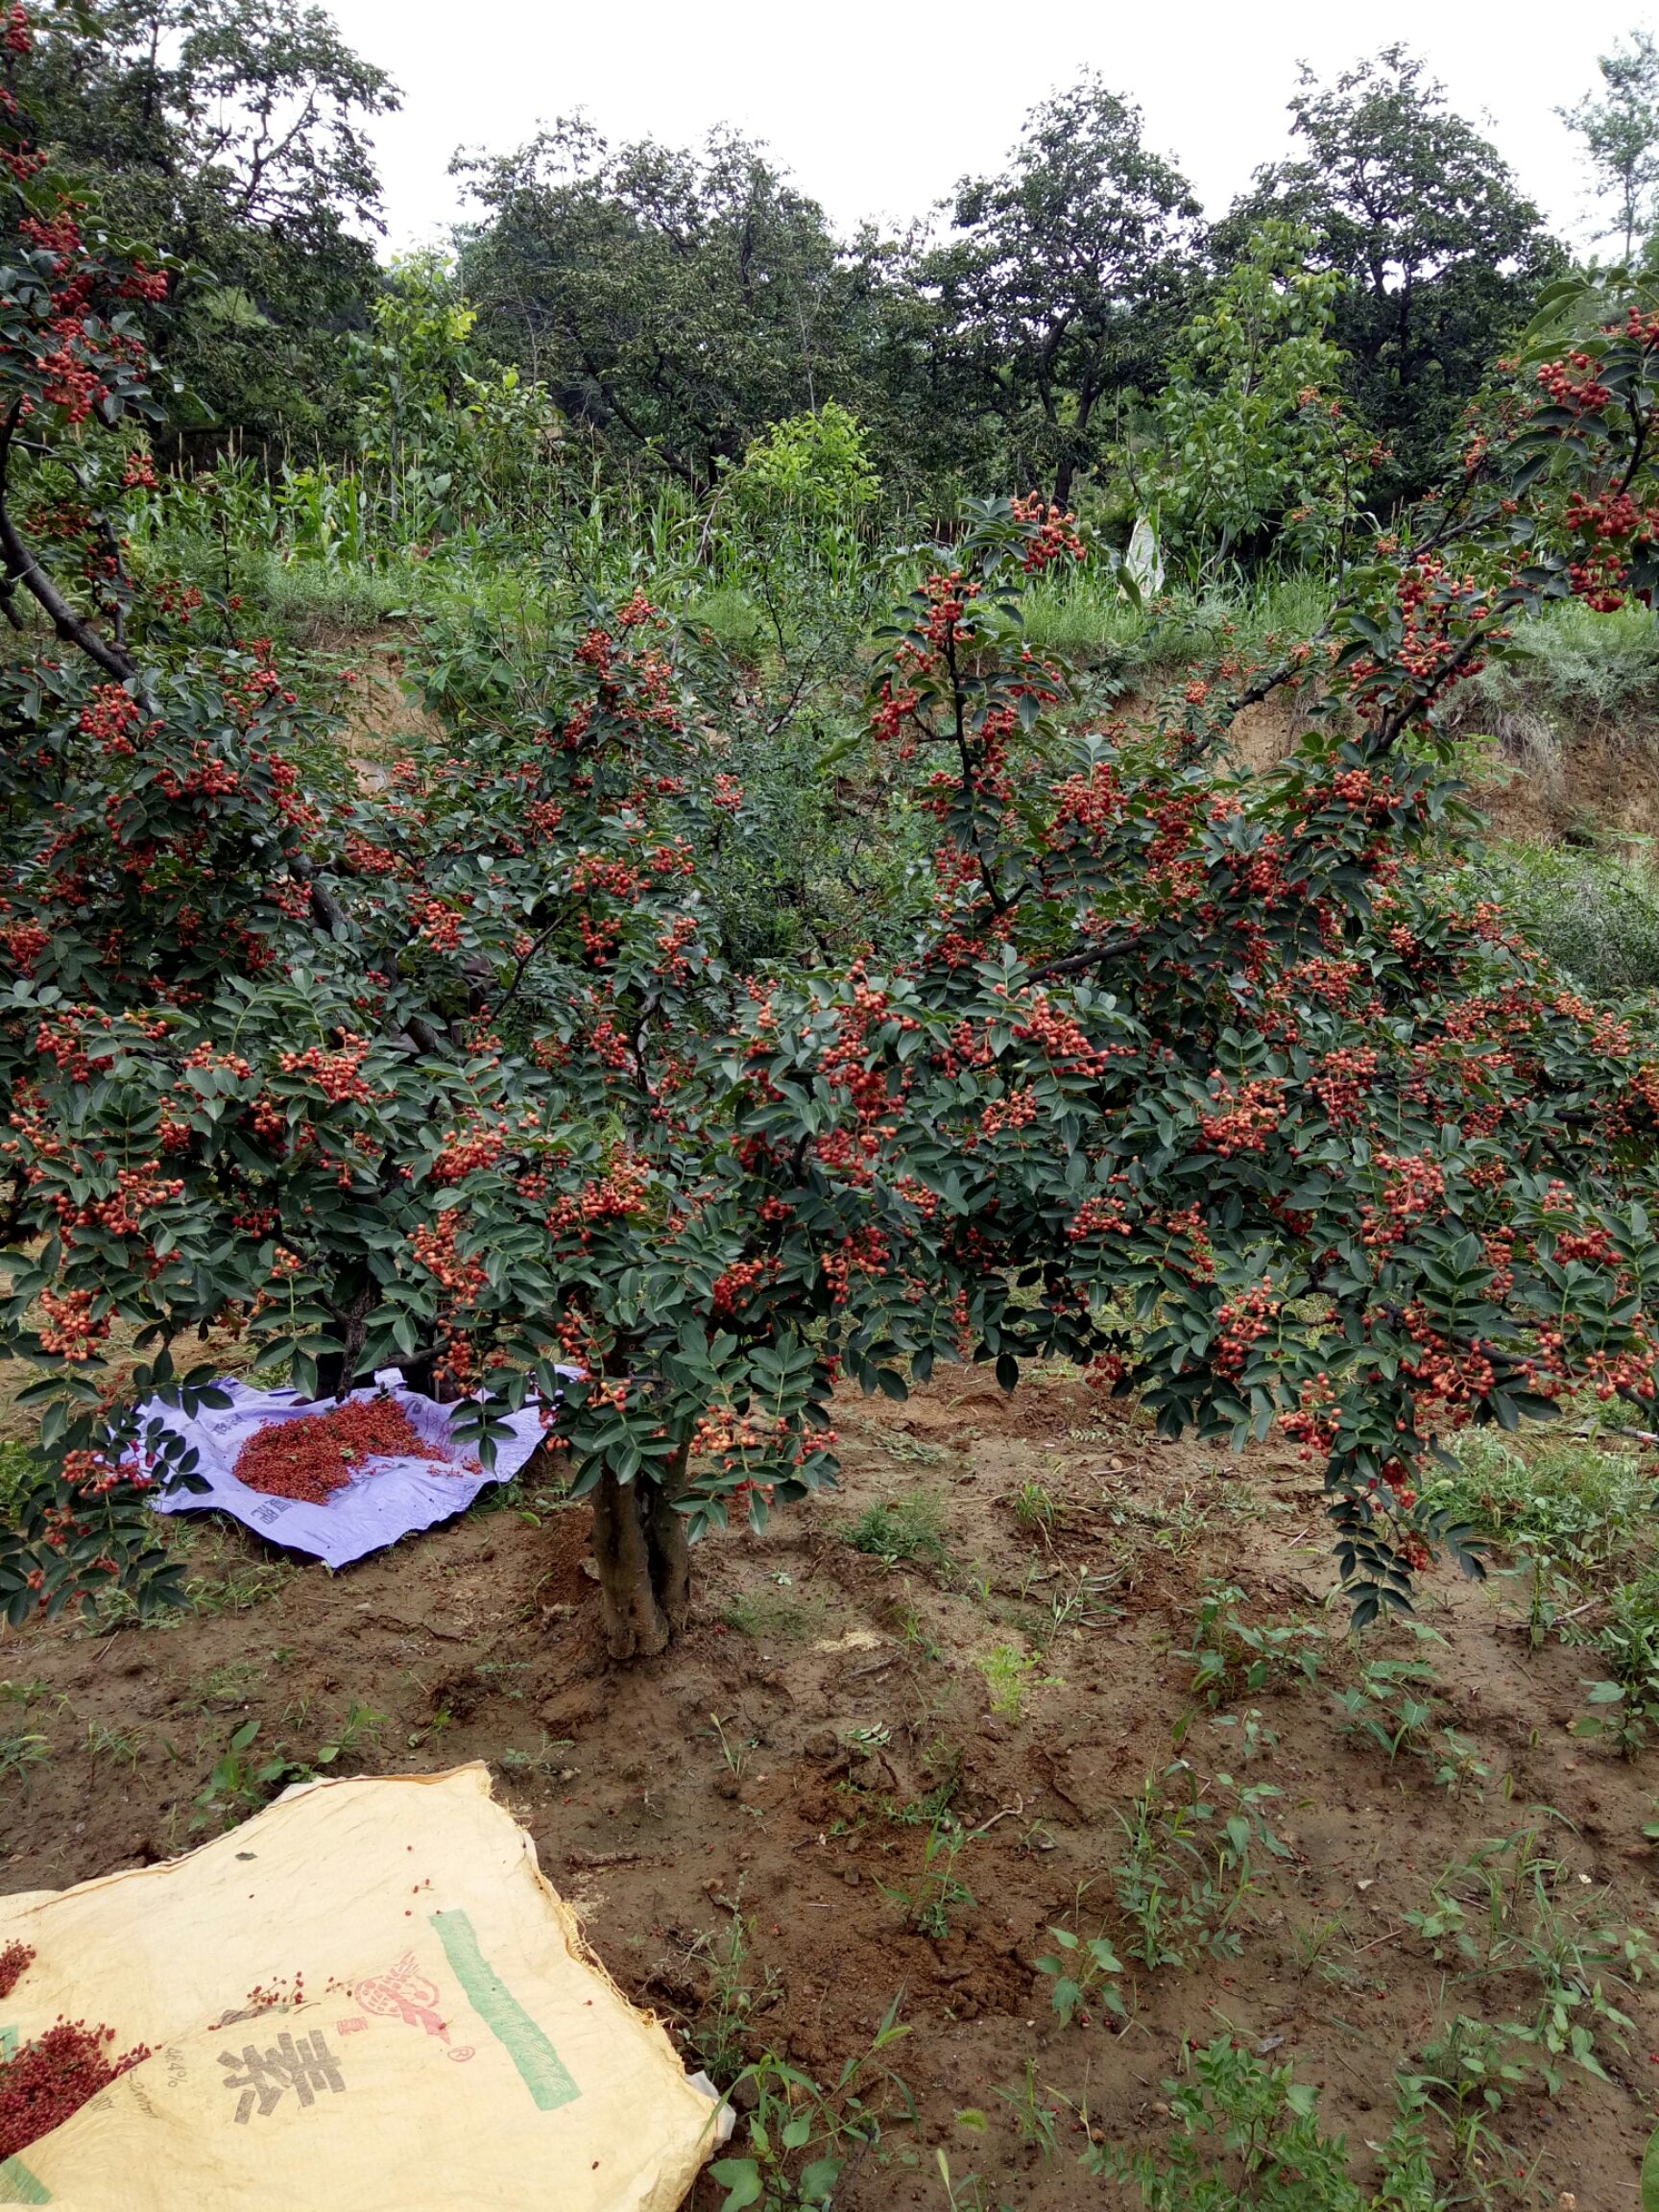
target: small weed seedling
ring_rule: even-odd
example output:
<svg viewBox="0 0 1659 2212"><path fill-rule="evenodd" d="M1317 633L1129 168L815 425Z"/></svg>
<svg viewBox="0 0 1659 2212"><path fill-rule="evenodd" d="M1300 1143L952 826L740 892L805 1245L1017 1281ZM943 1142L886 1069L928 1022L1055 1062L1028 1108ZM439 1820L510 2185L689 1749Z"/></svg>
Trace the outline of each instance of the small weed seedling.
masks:
<svg viewBox="0 0 1659 2212"><path fill-rule="evenodd" d="M1252 1707L1239 1714L1216 1714L1209 1724L1217 1731L1237 1731L1235 1747L1240 1764L1247 1765L1274 1749L1279 1742L1278 1733L1265 1725L1260 1709Z"/></svg>
<svg viewBox="0 0 1659 2212"><path fill-rule="evenodd" d="M943 1815L934 1818L925 1842L923 1867L918 1880L910 1887L881 1885L884 1894L903 1908L909 1926L937 1942L945 1941L950 1933L950 1915L956 1907L976 1903L973 1893L956 1876L956 1863L969 1839L959 1824Z"/></svg>
<svg viewBox="0 0 1659 2212"><path fill-rule="evenodd" d="M546 1783L567 1778L572 1770L565 1765L564 1755L573 1748L574 1739L553 1739L542 1729L538 1746L534 1751L505 1746L499 1756L502 1767L510 1770L534 1773Z"/></svg>
<svg viewBox="0 0 1659 2212"><path fill-rule="evenodd" d="M1027 1479L1010 1500L1016 1524L1024 1534L1038 1536L1046 1542L1051 1540L1058 1522L1058 1509L1054 1499L1042 1483Z"/></svg>
<svg viewBox="0 0 1659 2212"><path fill-rule="evenodd" d="M329 1766L353 1757L366 1745L377 1748L382 1731L390 1722L390 1716L362 1701L353 1699L332 1737L315 1754L314 1764L318 1767Z"/></svg>
<svg viewBox="0 0 1659 2212"><path fill-rule="evenodd" d="M722 1619L729 1627L756 1642L797 1642L810 1635L821 1622L822 1609L779 1587L744 1593L729 1601L722 1610Z"/></svg>
<svg viewBox="0 0 1659 2212"><path fill-rule="evenodd" d="M1335 1952L1338 1937L1345 1940L1352 1951L1352 1937L1344 1912L1339 1911L1324 1918L1309 1929L1292 1931L1291 1940L1299 1971L1304 1981L1316 1970L1323 1982L1341 1986L1351 1984L1355 1971Z"/></svg>
<svg viewBox="0 0 1659 2212"><path fill-rule="evenodd" d="M1310 1683L1317 1679L1323 1637L1315 1624L1303 1623L1253 1624L1241 1620L1238 1609L1245 1599L1245 1591L1235 1583L1208 1588L1201 1600L1192 1647L1173 1652L1172 1657L1193 1664L1190 1693L1213 1705L1242 1695L1254 1695L1300 1675Z"/></svg>
<svg viewBox="0 0 1659 2212"><path fill-rule="evenodd" d="M1076 1932L1055 1926L1048 1931L1059 1947L1058 1953L1036 1960L1036 1971L1052 1977L1051 2002L1064 2026L1080 2017L1085 2026L1090 2025L1094 2011L1103 2008L1126 2023L1130 2013L1117 1981L1124 1967L1104 1934L1086 1939Z"/></svg>
<svg viewBox="0 0 1659 2212"><path fill-rule="evenodd" d="M941 1664L945 1657L944 1649L929 1633L920 1611L911 1603L899 1608L897 1624L905 1646L919 1661L933 1665Z"/></svg>
<svg viewBox="0 0 1659 2212"><path fill-rule="evenodd" d="M938 1824L951 1820L950 1806L960 1787L960 1772L954 1769L946 1773L933 1788L921 1796L902 1800L884 1794L878 1800L878 1808L882 1818L895 1826L930 1829Z"/></svg>
<svg viewBox="0 0 1659 2212"><path fill-rule="evenodd" d="M1038 2150L1046 2164L1059 2149L1058 2113L1047 2100L1055 2094L1050 2090L1039 2090L1034 2057L1026 2056L1022 2082L1013 2090L996 2086L993 2093L1016 2116L1022 2146Z"/></svg>
<svg viewBox="0 0 1659 2212"><path fill-rule="evenodd" d="M1531 2069L1517 2056L1510 2030L1463 2013L1454 2015L1421 2052L1421 2078L1427 2094L1451 2133L1454 2158L1460 2173L1475 2173L1484 2164L1501 2161L1506 2147L1492 2123L1507 2100L1527 2087Z"/></svg>
<svg viewBox="0 0 1659 2212"><path fill-rule="evenodd" d="M902 1464L939 1465L945 1463L950 1455L944 1448L927 1443L924 1440L889 1431L882 1431L876 1446L884 1455Z"/></svg>
<svg viewBox="0 0 1659 2212"><path fill-rule="evenodd" d="M1005 2200L998 2197L994 2204L985 2192L985 2185L978 2175L970 2172L958 2180L954 2178L947 2152L942 2148L935 2151L935 2164L941 2182L948 2212L1015 2212Z"/></svg>
<svg viewBox="0 0 1659 2212"><path fill-rule="evenodd" d="M31 1769L51 1758L51 1743L44 1735L33 1731L0 1735L0 1781L14 1775L24 1781L26 1788Z"/></svg>
<svg viewBox="0 0 1659 2212"><path fill-rule="evenodd" d="M1105 1627L1121 1616L1121 1608L1111 1601L1118 1578L1110 1575L1080 1573L1050 1600L1050 1618L1044 1640L1050 1641L1064 1634L1075 1638Z"/></svg>
<svg viewBox="0 0 1659 2212"><path fill-rule="evenodd" d="M1279 2212L1376 2212L1377 2207L1409 2206L1412 2212L1438 2212L1445 2200L1435 2192L1424 2196L1412 2185L1431 2176L1423 2145L1421 2094L1409 2079L1397 2084L1398 2120L1387 2142L1379 2147L1385 2186L1376 2198L1350 2178L1344 2141L1319 2129L1316 2088L1294 2080L1290 2067L1269 2068L1223 2036L1193 2056L1194 2080L1164 2083L1173 2124L1166 2154L1129 2154L1117 2145L1092 2142L1082 2163L1094 2176L1137 2188L1145 2212L1247 2212L1258 2206Z"/></svg>
<svg viewBox="0 0 1659 2212"><path fill-rule="evenodd" d="M883 2121L896 2111L914 2120L916 2107L908 2090L882 2056L910 2031L899 2019L896 1998L867 2050L849 2059L828 2089L770 2052L744 2072L732 2092L753 2100L747 2118L744 2149L716 2161L709 2170L712 2179L728 2191L720 2212L825 2212L859 2163L873 2155L879 2161Z"/></svg>
<svg viewBox="0 0 1659 2212"><path fill-rule="evenodd" d="M0 1699L15 1703L26 1709L31 1704L51 1695L50 1685L37 1679L8 1679L0 1680Z"/></svg>
<svg viewBox="0 0 1659 2212"><path fill-rule="evenodd" d="M1576 1724L1576 1733L1609 1740L1625 1759L1635 1758L1659 1727L1659 1575L1650 1574L1634 1582L1619 1586L1609 1596L1611 1618L1597 1635L1592 1647L1610 1669L1607 1677L1587 1684L1588 1701L1595 1710Z"/></svg>
<svg viewBox="0 0 1659 2212"><path fill-rule="evenodd" d="M140 1757L140 1748L132 1737L124 1731L94 1719L86 1722L85 1750L91 1759L107 1759L113 1765L136 1767Z"/></svg>
<svg viewBox="0 0 1659 2212"><path fill-rule="evenodd" d="M1205 1788L1187 1760L1177 1760L1160 1776L1149 1776L1127 1815L1119 1815L1127 1848L1113 1872L1117 1903L1132 1931L1126 1949L1149 1971L1191 1964L1201 1956L1237 1957L1241 1940L1233 1923L1255 1885L1251 1850L1256 1843L1281 1858L1289 1852L1268 1824L1263 1807L1282 1793L1270 1784L1241 1785L1223 1772Z"/></svg>
<svg viewBox="0 0 1659 2212"><path fill-rule="evenodd" d="M1435 1746L1431 1755L1433 1764L1435 1784L1455 1798L1470 1791L1479 1801L1484 1798L1484 1784L1490 1779L1490 1769L1479 1757L1474 1743L1448 1726L1440 1730Z"/></svg>
<svg viewBox="0 0 1659 2212"><path fill-rule="evenodd" d="M1428 1757L1431 1748L1431 1729L1436 1715L1437 1687L1434 1670L1427 1660L1375 1660L1365 1663L1358 1684L1334 1694L1344 1734L1373 1742L1392 1763L1403 1749Z"/></svg>
<svg viewBox="0 0 1659 2212"><path fill-rule="evenodd" d="M731 1922L723 1931L709 1931L697 1938L690 1953L707 1966L709 1978L709 1995L686 2037L711 2078L724 2083L737 2076L748 2062L754 2018L777 2002L778 1979L775 1969L766 1968L757 1990L751 1972L752 1924L741 1912L741 1880Z"/></svg>
<svg viewBox="0 0 1659 2212"><path fill-rule="evenodd" d="M231 1706L243 1703L249 1697L260 1681L262 1671L259 1661L250 1658L230 1663L218 1664L191 1679L190 1688L194 1700L204 1710L214 1706Z"/></svg>
<svg viewBox="0 0 1659 2212"><path fill-rule="evenodd" d="M1461 2104L1476 2082L1486 2104L1501 2082L1524 2079L1533 2067L1551 2097L1559 2094L1564 2062L1602 2080L1607 2078L1598 2048L1605 2043L1622 2049L1634 2025L1610 1993L1638 1984L1655 1961L1654 1946L1644 1931L1603 1918L1604 1891L1582 1892L1570 1868L1545 1851L1537 1829L1482 1844L1466 1862L1449 1867L1433 1887L1428 1908L1403 1916L1439 1961L1456 1963L1458 1983L1489 1989L1505 2020L1489 2034L1466 2020L1458 2030L1455 2051L1425 2053L1425 2064L1443 2080L1451 2074Z"/></svg>
<svg viewBox="0 0 1659 2212"><path fill-rule="evenodd" d="M1037 1675L1038 1659L1014 1644L1003 1644L981 1655L976 1663L987 1683L992 1713L1019 1720L1022 1714L1025 1697L1032 1687L1057 1685L1058 1677Z"/></svg>
<svg viewBox="0 0 1659 2212"><path fill-rule="evenodd" d="M728 1725L735 1726L735 1716L730 1723L723 1721L719 1716L711 1713L709 1718L713 1734L718 1743L723 1763L733 1780L740 1780L750 1746L736 1742L727 1733Z"/></svg>
<svg viewBox="0 0 1659 2212"><path fill-rule="evenodd" d="M311 1779L313 1768L288 1758L279 1745L272 1758L262 1761L252 1748L261 1727L258 1719L244 1721L230 1736L227 1748L212 1767L206 1784L196 1799L199 1826L216 1816L221 1827L230 1827L266 1803L278 1789L290 1782Z"/></svg>

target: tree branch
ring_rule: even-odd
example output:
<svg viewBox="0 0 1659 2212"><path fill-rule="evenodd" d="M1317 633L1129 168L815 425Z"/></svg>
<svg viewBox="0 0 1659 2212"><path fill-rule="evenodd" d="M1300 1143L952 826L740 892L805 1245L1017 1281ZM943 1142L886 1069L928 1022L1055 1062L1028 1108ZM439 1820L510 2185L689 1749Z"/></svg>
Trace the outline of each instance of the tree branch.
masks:
<svg viewBox="0 0 1659 2212"><path fill-rule="evenodd" d="M1148 933L1142 928L1104 946L1094 946L1085 951L1060 957L1029 972L1027 980L1035 984L1056 976L1079 974L1133 951L1144 942Z"/></svg>
<svg viewBox="0 0 1659 2212"><path fill-rule="evenodd" d="M0 549L9 578L23 585L51 619L56 634L61 641L75 644L116 681L124 684L135 674L135 663L74 611L18 532L7 503L11 461L19 410L15 406L0 429Z"/></svg>

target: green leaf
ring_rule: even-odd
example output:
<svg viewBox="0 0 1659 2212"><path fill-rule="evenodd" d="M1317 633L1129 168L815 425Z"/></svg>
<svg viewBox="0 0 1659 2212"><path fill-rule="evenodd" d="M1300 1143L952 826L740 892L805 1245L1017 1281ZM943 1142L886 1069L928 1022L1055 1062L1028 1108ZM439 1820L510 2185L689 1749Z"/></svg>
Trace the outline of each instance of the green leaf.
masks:
<svg viewBox="0 0 1659 2212"><path fill-rule="evenodd" d="M1659 2128L1648 2139L1644 2156L1641 2172L1641 2212L1659 2212Z"/></svg>
<svg viewBox="0 0 1659 2212"><path fill-rule="evenodd" d="M741 2212L760 2201L763 2189L758 2162L755 2159L728 2158L714 2163L709 2170L712 2178L729 2192L720 2212Z"/></svg>
<svg viewBox="0 0 1659 2212"><path fill-rule="evenodd" d="M820 2203L827 2200L835 2187L842 2170L842 2161L837 2157L827 2155L808 2164L802 2172L798 2186L803 2202Z"/></svg>

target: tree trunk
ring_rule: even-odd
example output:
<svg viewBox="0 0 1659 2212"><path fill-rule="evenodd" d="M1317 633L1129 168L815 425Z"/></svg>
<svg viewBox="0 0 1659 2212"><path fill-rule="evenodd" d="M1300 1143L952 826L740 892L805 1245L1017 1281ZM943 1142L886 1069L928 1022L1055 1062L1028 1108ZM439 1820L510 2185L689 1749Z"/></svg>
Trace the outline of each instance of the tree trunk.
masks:
<svg viewBox="0 0 1659 2212"><path fill-rule="evenodd" d="M660 1654L685 1626L689 1608L690 1583L689 1548L685 1518L673 1505L685 1479L685 1455L683 1449L669 1464L661 1484L640 1478L624 1484L607 1468L593 1495L593 1549L601 1588L607 1647L611 1657L618 1663Z"/></svg>

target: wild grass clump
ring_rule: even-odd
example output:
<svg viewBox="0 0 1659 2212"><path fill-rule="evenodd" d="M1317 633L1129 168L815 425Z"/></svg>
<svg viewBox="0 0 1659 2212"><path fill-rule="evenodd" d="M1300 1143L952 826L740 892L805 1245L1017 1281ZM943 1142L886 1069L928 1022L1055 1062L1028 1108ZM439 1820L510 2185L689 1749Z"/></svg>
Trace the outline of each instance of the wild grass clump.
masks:
<svg viewBox="0 0 1659 2212"><path fill-rule="evenodd" d="M1433 1503L1490 1538L1511 1546L1547 1549L1551 1556L1571 1559L1581 1568L1611 1567L1646 1549L1659 1489L1659 1479L1634 1445L1619 1446L1571 1438L1554 1439L1527 1451L1488 1431L1465 1433L1456 1446L1456 1472L1444 1475L1427 1494Z"/></svg>
<svg viewBox="0 0 1659 2212"><path fill-rule="evenodd" d="M392 618L411 613L428 595L418 565L397 560L385 565L330 565L311 561L284 561L273 553L248 556L251 572L244 580L274 633L301 645L318 645L337 637L373 632Z"/></svg>
<svg viewBox="0 0 1659 2212"><path fill-rule="evenodd" d="M1090 566L1066 577L1044 578L1028 594L1024 606L1025 632L1035 649L1109 670L1141 688L1152 688L1174 673L1231 655L1270 661L1279 648L1317 635L1329 617L1332 592L1317 576L1296 575L1193 590L1179 587L1142 604L1134 602L1106 568Z"/></svg>
<svg viewBox="0 0 1659 2212"><path fill-rule="evenodd" d="M1503 908L1509 925L1586 991L1599 997L1620 998L1659 989L1659 882L1646 868L1593 849L1527 843L1488 846L1462 873L1474 895L1493 900Z"/></svg>
<svg viewBox="0 0 1659 2212"><path fill-rule="evenodd" d="M1633 602L1612 614L1593 612L1578 600L1549 607L1541 616L1518 626L1513 656L1489 663L1472 683L1457 719L1467 727L1479 727L1480 713L1537 707L1579 729L1618 719L1622 733L1649 735L1655 723L1654 701L1659 688L1659 637L1648 610Z"/></svg>
<svg viewBox="0 0 1659 2212"><path fill-rule="evenodd" d="M931 1491L917 1489L868 1506L845 1531L846 1540L853 1549L891 1566L911 1560L943 1567L949 1556L943 1531L943 1509L939 1498Z"/></svg>

